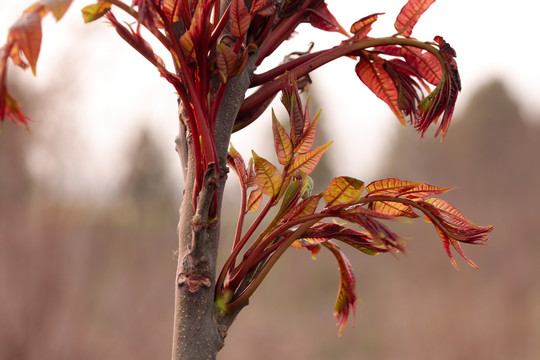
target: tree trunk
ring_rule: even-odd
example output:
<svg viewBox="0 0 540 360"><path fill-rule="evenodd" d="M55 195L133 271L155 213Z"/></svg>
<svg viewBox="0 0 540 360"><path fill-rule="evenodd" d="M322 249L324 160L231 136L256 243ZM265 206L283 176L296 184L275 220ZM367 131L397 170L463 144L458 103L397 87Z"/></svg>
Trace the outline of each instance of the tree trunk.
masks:
<svg viewBox="0 0 540 360"><path fill-rule="evenodd" d="M232 128L255 67L256 53L250 55L246 69L239 77L232 79L229 83L216 121L215 134L220 173L212 166L207 169L195 212L192 205L192 199L195 175L195 167L193 149L193 141L188 127L184 126L186 118L180 105L180 130L177 142L177 148L182 164L185 188L181 205L178 229L179 245L175 287L175 307L172 360L190 360L215 359L218 351L223 347L226 334L238 311L232 314L223 315L215 308L214 301L217 256L220 233L220 214L224 188L227 176L226 157ZM218 191L218 220L208 225L208 211L215 191Z"/></svg>

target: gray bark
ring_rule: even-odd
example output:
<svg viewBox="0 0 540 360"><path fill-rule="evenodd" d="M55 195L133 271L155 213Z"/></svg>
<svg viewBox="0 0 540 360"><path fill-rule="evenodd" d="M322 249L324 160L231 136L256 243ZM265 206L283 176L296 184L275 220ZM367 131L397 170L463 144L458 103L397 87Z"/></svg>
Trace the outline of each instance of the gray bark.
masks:
<svg viewBox="0 0 540 360"><path fill-rule="evenodd" d="M253 73L256 54L251 54L247 67L241 76L230 80L218 116L215 129L217 152L221 171L217 173L214 167L210 167L206 172L203 186L198 198L196 214L193 210L192 201L195 174L193 148L193 140L188 128L181 121L177 147L184 175L185 187L178 226L179 250L175 286L175 309L172 360L215 359L218 352L223 346L228 329L239 310L232 314L222 315L215 306L214 301L217 256L220 233L220 220L207 226L208 212L214 191L218 191L218 217L221 211L223 192L227 176L226 155L234 122ZM180 117L186 116L180 109Z"/></svg>

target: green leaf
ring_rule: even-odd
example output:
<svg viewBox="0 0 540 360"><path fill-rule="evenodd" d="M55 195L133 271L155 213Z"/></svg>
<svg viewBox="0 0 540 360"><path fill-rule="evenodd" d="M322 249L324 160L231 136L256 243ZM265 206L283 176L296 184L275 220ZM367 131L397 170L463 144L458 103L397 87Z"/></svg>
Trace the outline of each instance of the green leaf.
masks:
<svg viewBox="0 0 540 360"><path fill-rule="evenodd" d="M295 180L290 182L286 189L280 209L277 215L278 217L290 211L292 207L296 204L301 197L302 185L302 181Z"/></svg>
<svg viewBox="0 0 540 360"><path fill-rule="evenodd" d="M81 10L85 24L96 20L100 18L108 12L111 8L111 4L103 1L98 1L98 3L93 5L89 5L85 7Z"/></svg>
<svg viewBox="0 0 540 360"><path fill-rule="evenodd" d="M262 193L269 196L277 196L280 191L282 182L282 178L280 173L276 167L264 158L260 157L253 151L252 152L254 163L255 172L256 174L255 181Z"/></svg>
<svg viewBox="0 0 540 360"><path fill-rule="evenodd" d="M350 177L335 177L330 183L323 193L323 196L327 206L340 205L352 205L357 203L362 197L364 186L364 182L360 180Z"/></svg>

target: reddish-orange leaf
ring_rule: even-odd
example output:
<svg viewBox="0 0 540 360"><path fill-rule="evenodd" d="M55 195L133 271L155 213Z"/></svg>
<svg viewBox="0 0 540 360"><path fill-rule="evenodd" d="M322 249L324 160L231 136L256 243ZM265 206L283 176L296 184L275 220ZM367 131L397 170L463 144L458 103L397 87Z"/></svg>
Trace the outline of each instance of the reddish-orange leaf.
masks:
<svg viewBox="0 0 540 360"><path fill-rule="evenodd" d="M428 184L409 181L405 181L395 178L388 178L386 179L378 180L371 183L366 187L367 196L376 196L380 195L399 196L414 199L424 198L434 194L441 194L453 189L453 187L440 187Z"/></svg>
<svg viewBox="0 0 540 360"><path fill-rule="evenodd" d="M245 4L244 0L232 0L230 14L230 21L229 25L231 34L232 35L239 38L243 36L247 31L251 22L251 17Z"/></svg>
<svg viewBox="0 0 540 360"><path fill-rule="evenodd" d="M330 241L326 241L322 245L331 251L337 260L340 272L340 284L336 301L334 315L338 322L339 330L338 334L341 335L348 320L351 310L354 314L356 303L356 278L351 264L347 258L340 249L339 247Z"/></svg>
<svg viewBox="0 0 540 360"><path fill-rule="evenodd" d="M313 146L315 141L318 121L320 117L322 110L319 110L310 123L309 121L309 125L296 145L294 152L296 154L302 154L310 151ZM305 116L308 117L307 108L306 109ZM308 123L306 120L306 124Z"/></svg>
<svg viewBox="0 0 540 360"><path fill-rule="evenodd" d="M364 182L360 180L350 177L335 177L330 183L323 193L324 200L328 206L337 205L349 205L356 204L361 197L364 189Z"/></svg>
<svg viewBox="0 0 540 360"><path fill-rule="evenodd" d="M293 162L288 170L288 174L293 175L300 176L309 175L315 168L323 155L332 143L332 141L307 153L299 155L294 158Z"/></svg>
<svg viewBox="0 0 540 360"><path fill-rule="evenodd" d="M85 6L82 10L81 9L83 17L85 24L96 20L100 18L108 12L111 8L111 4L100 0L97 4Z"/></svg>
<svg viewBox="0 0 540 360"><path fill-rule="evenodd" d="M253 14L258 14L262 16L268 16L274 14L277 8L275 0L254 0L251 7L250 12L250 14L255 15Z"/></svg>
<svg viewBox="0 0 540 360"><path fill-rule="evenodd" d="M37 11L26 11L10 29L9 38L13 39L16 47L21 50L28 61L34 75L36 74L36 67L41 45L42 36L41 25L41 21L42 15Z"/></svg>
<svg viewBox="0 0 540 360"><path fill-rule="evenodd" d="M450 246L450 239L444 232L441 228L437 227L435 227L440 238L442 242L443 246L444 249L451 262L451 263L455 269L459 269L456 261L451 251Z"/></svg>
<svg viewBox="0 0 540 360"><path fill-rule="evenodd" d="M407 4L402 8L398 16L394 25L399 35L407 37L411 35L413 29L419 18L430 6L436 0L409 0Z"/></svg>
<svg viewBox="0 0 540 360"><path fill-rule="evenodd" d="M420 217L412 209L410 206L399 202L385 201L377 202L371 203L369 208L374 211L384 214L396 217L404 217L415 218Z"/></svg>
<svg viewBox="0 0 540 360"><path fill-rule="evenodd" d="M316 210L318 206L319 202L322 197L322 193L317 195L311 196L302 201L296 206L285 216L282 218L291 219L295 219L304 216L313 214Z"/></svg>
<svg viewBox="0 0 540 360"><path fill-rule="evenodd" d="M373 60L361 59L355 69L357 74L361 80L375 95L388 104L391 109L404 127L406 124L405 119L399 107L398 102L399 93L392 78L384 67L385 60L378 56L374 56Z"/></svg>
<svg viewBox="0 0 540 360"><path fill-rule="evenodd" d="M318 243L326 241L326 239L315 239L315 241L311 241L314 239L303 238L295 241L291 244L291 247L296 248L304 248L308 250L312 253L312 259L315 260L317 255L320 251L321 247ZM322 240L318 242L317 241L317 240Z"/></svg>
<svg viewBox="0 0 540 360"><path fill-rule="evenodd" d="M401 193L400 195L409 198L424 198L431 195L436 194L441 194L449 191L455 188L453 187L441 187L428 184L424 183L418 183L418 185L412 188Z"/></svg>
<svg viewBox="0 0 540 360"><path fill-rule="evenodd" d="M228 80L229 76L233 73L238 63L238 59L236 55L230 47L223 43L219 43L217 47L216 54L217 52L216 61L216 65L217 65L220 77L220 81L224 83Z"/></svg>
<svg viewBox="0 0 540 360"><path fill-rule="evenodd" d="M262 201L262 193L259 188L257 188L251 191L246 204L246 212L250 211L252 212L256 212L259 208Z"/></svg>
<svg viewBox="0 0 540 360"><path fill-rule="evenodd" d="M445 200L438 198L433 197L425 200L425 202L431 205L437 209L442 215L446 220L456 227L467 228L480 228L469 220L457 209Z"/></svg>
<svg viewBox="0 0 540 360"><path fill-rule="evenodd" d="M180 41L181 48L184 54L184 55L189 61L194 62L196 61L196 50L194 44L192 31L187 31L186 33L181 36Z"/></svg>
<svg viewBox="0 0 540 360"><path fill-rule="evenodd" d="M72 0L40 0L42 4L46 6L53 14L57 21L61 19L64 15L68 9L72 2Z"/></svg>
<svg viewBox="0 0 540 360"><path fill-rule="evenodd" d="M167 18L172 22L176 22L180 20L181 19L182 11L185 7L184 6L184 0L164 0L162 6L164 12Z"/></svg>
<svg viewBox="0 0 540 360"><path fill-rule="evenodd" d="M305 117L300 100L297 84L297 80L293 73L289 72L286 72L282 79L282 94L281 101L289 114L290 128L290 136L294 146L302 135L305 127Z"/></svg>
<svg viewBox="0 0 540 360"><path fill-rule="evenodd" d="M428 52L423 52L419 48L409 47L404 46L401 50L402 55L410 65L414 67L423 78L428 82L434 85L438 84L441 78L442 74L442 68L440 63L438 59L432 53Z"/></svg>
<svg viewBox="0 0 540 360"><path fill-rule="evenodd" d="M291 160L293 156L293 150L291 140L286 131L277 119L273 110L272 111L272 126L274 141L274 145L278 160L280 164L284 165L288 164Z"/></svg>
<svg viewBox="0 0 540 360"><path fill-rule="evenodd" d="M277 196L281 189L282 178L280 173L276 167L264 158L260 157L253 151L252 152L256 176L255 181L262 193L269 196Z"/></svg>
<svg viewBox="0 0 540 360"><path fill-rule="evenodd" d="M378 15L382 15L382 13L378 13L369 15L357 21L352 25L350 30L354 35L354 40L358 40L366 38L368 34L372 28L372 24L378 19Z"/></svg>
<svg viewBox="0 0 540 360"><path fill-rule="evenodd" d="M331 31L338 32L346 36L349 36L345 29L340 25L333 15L329 11L325 2L321 1L319 5L314 8L309 8L306 10L310 13L309 18L310 24L316 28L327 31Z"/></svg>
<svg viewBox="0 0 540 360"><path fill-rule="evenodd" d="M255 173L253 161L253 158L250 158L249 161L247 169L247 179L246 188L250 188L251 187L256 186L255 181L256 174Z"/></svg>
<svg viewBox="0 0 540 360"><path fill-rule="evenodd" d="M487 234L493 230L493 226L477 226L469 220L458 210L444 200L437 198L427 198L423 204L431 205L425 209L438 221L433 222L438 232L444 247L454 266L457 268L457 265L454 260L450 251L450 244L473 268L478 268L464 253L459 243L460 242L475 244L483 244L487 239ZM426 219L432 223L431 219Z"/></svg>
<svg viewBox="0 0 540 360"><path fill-rule="evenodd" d="M235 172L239 178L242 187L247 188L246 183L247 185L248 177L246 170L245 163L242 157L234 147L231 143L229 151L227 155L227 165L231 167Z"/></svg>
<svg viewBox="0 0 540 360"><path fill-rule="evenodd" d="M366 186L367 196L372 196L385 195L398 196L404 192L413 188L417 187L420 183L409 181L405 181L395 178L385 178L387 179L378 180L373 182Z"/></svg>
<svg viewBox="0 0 540 360"><path fill-rule="evenodd" d="M239 58L237 65L235 69L230 75L231 77L235 77L240 75L244 70L247 64L247 62L249 54L255 52L258 48L256 44L252 43L251 43L247 45L247 46L242 52Z"/></svg>
<svg viewBox="0 0 540 360"><path fill-rule="evenodd" d="M10 95L5 88L5 85L0 85L0 121L4 121L5 118L7 118L11 121L16 124L22 125L28 128L28 123L31 121L22 110L20 104L12 97Z"/></svg>
<svg viewBox="0 0 540 360"><path fill-rule="evenodd" d="M476 269L479 269L479 266L475 263L469 258L466 255L461 247L460 243L458 241L451 239L450 238L450 242L451 244L458 253L460 255L461 255L464 260L472 267Z"/></svg>

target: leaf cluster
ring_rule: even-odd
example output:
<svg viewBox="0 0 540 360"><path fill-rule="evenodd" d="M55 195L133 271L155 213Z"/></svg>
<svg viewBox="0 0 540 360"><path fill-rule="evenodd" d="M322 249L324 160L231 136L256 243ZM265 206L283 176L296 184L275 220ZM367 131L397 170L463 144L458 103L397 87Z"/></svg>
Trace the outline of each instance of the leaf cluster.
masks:
<svg viewBox="0 0 540 360"><path fill-rule="evenodd" d="M193 147L196 169L196 183L193 201L194 209L206 172L211 164L220 172L214 132L220 108L230 79L245 73L249 58L257 67L284 42L292 36L300 24L307 23L318 29L340 33L346 38L332 48L316 52L297 53L266 72L252 74L249 86L255 89L241 104L234 125L234 132L244 128L257 119L280 90L285 74L289 72L297 78L302 86L310 82L309 73L321 66L342 56L357 59L356 72L361 81L388 105L402 123L408 118L422 134L442 115L442 119L438 132L446 133L460 86L454 51L440 36L433 42L422 42L411 37L413 28L420 16L434 1L409 0L395 21L396 34L383 38L373 38L369 36L372 25L380 14L374 14L363 18L352 25L349 33L338 23L323 0L255 0L247 3L243 0L133 0L131 6L119 0L99 0L81 10L86 23L105 18L121 37L153 65L162 77L174 86L187 114L186 125L195 140ZM23 68L30 67L35 74L41 43L41 19L50 11L59 20L71 4L71 0L40 0L28 9L10 29L6 45L0 49L0 119L8 118L27 127L29 121L16 100L9 93L6 86L7 60ZM146 28L170 54L174 65L174 69L168 69L141 32L141 27ZM114 14L116 9L133 18L134 24L122 23Z"/></svg>
<svg viewBox="0 0 540 360"><path fill-rule="evenodd" d="M452 263L457 266L451 252L452 248L472 266L477 266L463 254L461 243L482 244L493 227L475 225L447 202L435 196L450 190L427 184L396 179L383 179L364 186L362 181L349 177L335 177L322 193L312 195L313 182L309 176L331 143L313 148L320 112L312 117L301 102L299 92L309 84L312 71L340 57L352 58L356 63L355 74L374 94L386 103L402 124L412 123L423 137L429 126L442 118L436 133L445 137L461 86L453 48L439 35L427 43L411 37L414 25L435 0L408 0L401 10L394 24L396 32L388 37L375 38L370 36L371 28L381 14L373 14L362 18L353 24L348 33L338 22L322 0L135 0L129 5L120 0L98 0L82 9L84 21L106 20L122 38L154 66L160 75L175 88L183 108L181 119L190 139L189 150L193 156L195 180L192 202L194 212L209 211L204 218L215 222L218 208L216 187L205 186L205 179L215 180L222 170L225 154L218 154L215 130L220 124L220 111L232 79L246 77L252 92L241 100L232 116L231 131L237 131L253 123L267 108L278 92L282 92L282 102L288 113L288 131L272 113L272 126L277 165L253 152L248 165L231 145L226 164L238 174L242 197L239 217L233 248L217 280L215 301L224 312L231 312L244 304L282 254L291 247L308 249L314 256L324 247L336 257L340 271L340 284L335 310L341 332L356 304L354 271L337 243L347 244L369 255L404 252L404 241L386 226L384 220L425 217L435 228ZM8 61L35 74L41 45L41 19L49 13L60 19L71 4L71 0L39 0L28 8L10 29L6 43L0 50L0 121L7 119L27 127L30 120L7 90L6 82ZM302 23L310 23L314 28L340 33L345 38L333 47L315 52L294 53L284 59L283 63L263 72L255 71L282 43L288 40ZM171 56L173 68L168 68L149 43L142 28L146 29ZM244 232L244 220L250 211L258 214ZM132 23L122 22L115 16L119 11L134 19ZM207 208L198 204L200 197L212 205ZM272 218L267 226L261 225L266 217Z"/></svg>
<svg viewBox="0 0 540 360"><path fill-rule="evenodd" d="M311 119L306 105L302 107L295 77L287 73L287 81L283 83L282 102L289 115L289 133L273 114L272 126L275 152L281 171L276 165L254 153L247 166L239 153L231 146L227 162L238 176L241 190L241 206L237 230L232 251L223 268L216 286L216 299L223 311L232 311L244 304L285 250L291 247L308 249L315 257L323 247L328 250L336 257L340 272L340 283L334 314L339 320L340 334L356 304L355 279L353 268L336 242L346 244L369 255L389 252L394 253L405 251L405 242L381 221L403 218L418 218L420 212L434 226L453 265L457 266L450 249L454 248L471 266L477 267L463 252L460 243L483 244L487 239L487 234L492 230L492 226L478 226L472 223L450 204L436 196L452 189L392 178L375 181L364 187L364 181L349 177L335 177L322 193L311 194L313 183L309 176L331 143L312 149L320 115L320 111ZM258 215L248 229L243 232L245 214L259 211ZM276 211L270 223L259 231L263 219L275 207ZM259 210L264 200L265 206Z"/></svg>

